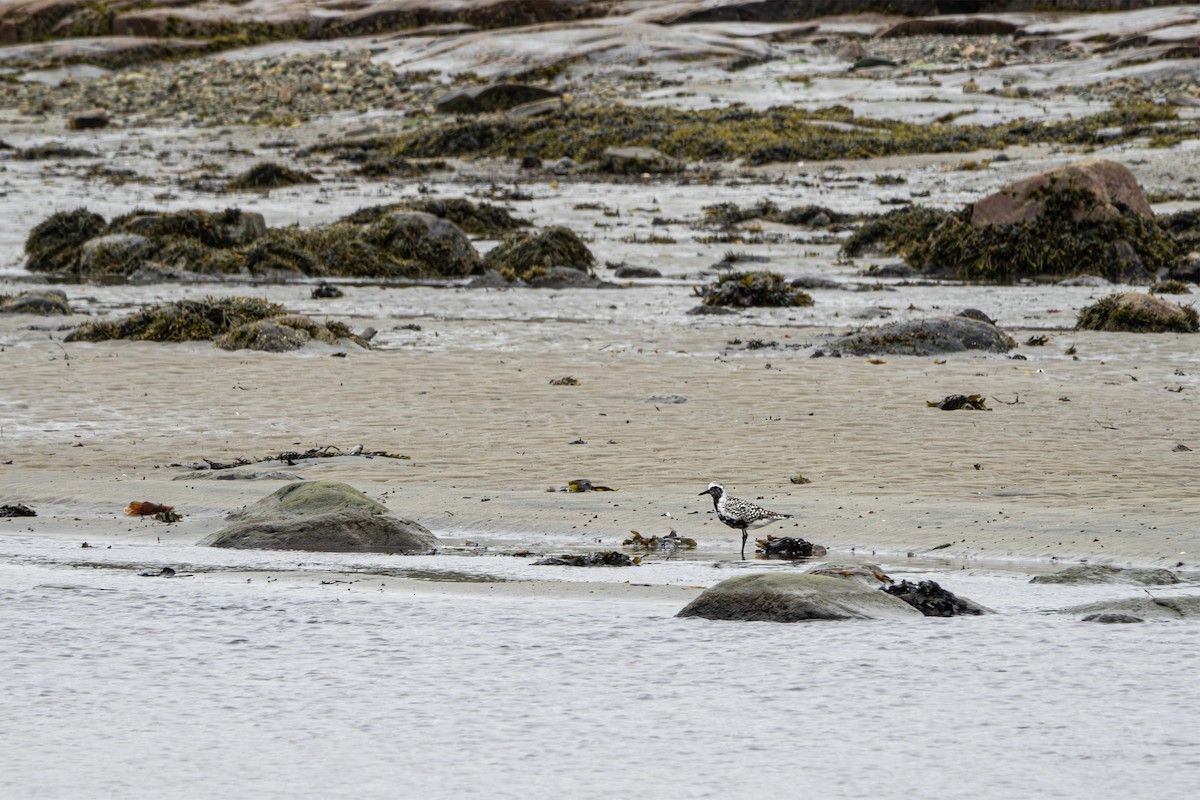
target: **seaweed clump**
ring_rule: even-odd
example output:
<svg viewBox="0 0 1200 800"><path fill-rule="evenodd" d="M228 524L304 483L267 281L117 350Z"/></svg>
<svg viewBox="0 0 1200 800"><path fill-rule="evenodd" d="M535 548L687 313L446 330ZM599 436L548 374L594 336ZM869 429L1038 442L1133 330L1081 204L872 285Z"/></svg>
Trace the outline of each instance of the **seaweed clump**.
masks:
<svg viewBox="0 0 1200 800"><path fill-rule="evenodd" d="M954 213L919 207L893 211L867 223L843 244L842 254L853 257L871 249L899 256L917 272L970 281L1008 283L1027 278L1061 278L1081 274L1097 274L1117 283L1139 278L1173 266L1179 260L1180 248L1168 231L1154 221L1123 208L1115 219L1093 218L1079 212L1097 203L1093 194L1082 190L1064 190L1046 193L1044 212L1033 219L1010 224L973 225L971 205Z"/></svg>
<svg viewBox="0 0 1200 800"><path fill-rule="evenodd" d="M284 307L261 298L232 297L218 298L209 296L199 300L182 300L151 307L119 320L89 322L71 332L64 341L103 341L115 339L140 340L162 342L179 342L211 339L243 324L279 316L285 313Z"/></svg>
<svg viewBox="0 0 1200 800"><path fill-rule="evenodd" d="M319 182L314 176L307 172L294 170L272 162L263 162L257 164L230 181L229 188L236 191L253 190L266 190L304 184L314 184Z"/></svg>
<svg viewBox="0 0 1200 800"><path fill-rule="evenodd" d="M344 218L344 221L365 224L375 223L395 211L404 209L429 213L454 223L465 232L476 236L497 237L522 227L529 227L532 223L528 220L515 217L505 208L487 203L476 203L460 198L446 199L416 199L393 204L363 208Z"/></svg>
<svg viewBox="0 0 1200 800"><path fill-rule="evenodd" d="M802 290L791 286L781 274L765 270L747 272L737 272L724 275L716 282L695 291L705 306L748 307L789 307L810 306L814 304L813 298Z"/></svg>
<svg viewBox="0 0 1200 800"><path fill-rule="evenodd" d="M55 213L34 227L27 238L24 247L27 258L27 268L32 271L47 272L69 271L77 265L83 245L89 240L103 233L106 225L105 218L84 208Z"/></svg>
<svg viewBox="0 0 1200 800"><path fill-rule="evenodd" d="M268 229L261 215L232 208L221 212L190 210L166 213L136 210L106 223L102 217L82 209L55 214L34 228L25 244L30 270L83 274L130 275L142 268L168 275L173 270L209 275L226 274L380 277L413 279L464 276L480 271L480 256L464 233L450 220L424 212L382 207L325 225ZM481 216L495 225L518 222L501 209L485 209Z"/></svg>
<svg viewBox="0 0 1200 800"><path fill-rule="evenodd" d="M507 237L502 243L486 254L483 263L484 268L496 271L509 280L531 281L543 276L553 267L564 267L590 275L596 262L595 256L577 234L563 226L554 226L536 234L518 232Z"/></svg>
<svg viewBox="0 0 1200 800"><path fill-rule="evenodd" d="M1149 333L1194 333L1200 331L1200 317L1194 307L1178 305L1156 297L1138 292L1123 292L1107 296L1080 311L1076 323L1076 329Z"/></svg>

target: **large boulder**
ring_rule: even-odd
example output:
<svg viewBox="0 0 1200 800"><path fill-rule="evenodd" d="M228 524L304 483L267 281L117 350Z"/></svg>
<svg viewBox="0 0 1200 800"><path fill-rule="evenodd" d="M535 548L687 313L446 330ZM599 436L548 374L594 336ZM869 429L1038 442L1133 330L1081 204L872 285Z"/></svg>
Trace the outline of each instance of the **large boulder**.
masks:
<svg viewBox="0 0 1200 800"><path fill-rule="evenodd" d="M1016 341L995 326L985 321L962 316L902 321L852 332L832 340L829 344L814 351L814 355L855 355L886 354L927 356L972 350L1002 353L1016 346Z"/></svg>
<svg viewBox="0 0 1200 800"><path fill-rule="evenodd" d="M1041 217L1054 197L1067 198L1072 221L1114 221L1127 212L1151 220L1154 214L1136 179L1127 167L1117 162L1105 159L1089 158L1043 172L1012 183L975 203L972 208L971 223L977 227L992 225L1009 225L1035 220Z"/></svg>
<svg viewBox="0 0 1200 800"><path fill-rule="evenodd" d="M1077 329L1123 332L1156 333L1172 332L1181 333L1192 333L1200 331L1200 316L1192 305L1179 305L1159 297L1139 292L1130 291L1110 295L1080 310L1076 325Z"/></svg>
<svg viewBox="0 0 1200 800"><path fill-rule="evenodd" d="M232 524L202 540L199 545L240 549L301 550L344 552L418 553L435 552L442 544L430 531L418 523L395 516L390 510L347 484L329 480L292 482L244 510L228 515Z"/></svg>
<svg viewBox="0 0 1200 800"><path fill-rule="evenodd" d="M856 580L828 575L800 573L758 573L737 576L721 582L706 590L678 613L678 617L700 617L708 619L786 622L813 620L873 619L903 619L920 618L922 614L904 601Z"/></svg>
<svg viewBox="0 0 1200 800"><path fill-rule="evenodd" d="M1042 584L1060 584L1079 585L1102 584L1119 584L1145 586L1178 584L1180 580L1172 571L1162 568L1140 569L1129 568L1125 569L1108 566L1087 564L1069 567L1056 573L1034 576L1029 583Z"/></svg>

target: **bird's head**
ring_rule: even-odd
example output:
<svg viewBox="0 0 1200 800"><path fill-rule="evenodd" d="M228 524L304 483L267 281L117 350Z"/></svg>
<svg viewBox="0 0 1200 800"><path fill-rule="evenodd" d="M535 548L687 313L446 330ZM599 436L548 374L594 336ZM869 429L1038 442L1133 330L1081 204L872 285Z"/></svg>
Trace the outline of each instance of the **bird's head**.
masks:
<svg viewBox="0 0 1200 800"><path fill-rule="evenodd" d="M715 499L719 499L724 494L724 490L722 485L716 482L712 482L706 490L699 493L699 496L710 495Z"/></svg>

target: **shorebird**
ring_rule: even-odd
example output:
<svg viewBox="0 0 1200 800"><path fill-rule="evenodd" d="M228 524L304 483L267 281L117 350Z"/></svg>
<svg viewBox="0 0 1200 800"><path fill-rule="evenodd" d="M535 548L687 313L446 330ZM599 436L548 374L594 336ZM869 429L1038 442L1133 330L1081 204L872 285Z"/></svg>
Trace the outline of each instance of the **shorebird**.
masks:
<svg viewBox="0 0 1200 800"><path fill-rule="evenodd" d="M757 529L776 521L792 517L792 515L770 511L750 502L727 495L721 484L714 482L699 496L708 495L712 497L717 515L721 522L742 532L741 557L745 560L744 550L749 529Z"/></svg>

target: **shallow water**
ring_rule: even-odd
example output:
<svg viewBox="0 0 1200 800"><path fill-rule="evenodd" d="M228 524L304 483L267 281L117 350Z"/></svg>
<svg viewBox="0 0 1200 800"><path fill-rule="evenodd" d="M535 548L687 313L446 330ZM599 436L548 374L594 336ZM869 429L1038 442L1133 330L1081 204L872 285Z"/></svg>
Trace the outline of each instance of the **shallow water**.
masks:
<svg viewBox="0 0 1200 800"><path fill-rule="evenodd" d="M303 554L243 553L177 546L128 546L83 550L73 543L5 537L0 562L0 641L7 642L6 701L0 735L13 742L0 783L6 796L47 798L420 796L427 797L796 796L854 798L881 793L984 798L1142 796L1149 783L1160 798L1183 797L1191 788L1167 780L1200 767L1200 723L1186 712L1200 700L1191 666L1200 652L1200 629L1193 624L1092 625L1037 612L1103 597L1140 595L1133 588L1031 586L1022 572L985 569L919 572L1002 613L991 617L782 625L676 619L680 602L585 595L444 594L387 589L379 575L351 585L296 581L306 570L362 568L395 563L454 581L464 574L709 586L742 566L709 561L654 562L635 569L531 568L528 559L445 556L418 558ZM252 574L166 579L137 577L136 567L185 562L196 568L263 570Z"/></svg>

